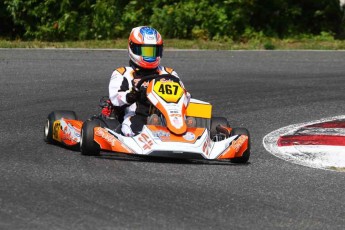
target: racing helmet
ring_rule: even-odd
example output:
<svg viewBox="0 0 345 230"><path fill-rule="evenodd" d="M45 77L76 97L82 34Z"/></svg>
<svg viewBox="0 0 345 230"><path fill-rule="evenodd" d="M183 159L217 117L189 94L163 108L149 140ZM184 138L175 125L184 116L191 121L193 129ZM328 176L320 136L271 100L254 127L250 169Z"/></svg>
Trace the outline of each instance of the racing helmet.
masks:
<svg viewBox="0 0 345 230"><path fill-rule="evenodd" d="M155 29L151 27L145 26L141 26L133 28L130 34L128 44L128 49L130 60L140 68L149 69L154 69L158 67L160 63L160 60L162 56L163 48L163 41L161 36L159 32Z"/></svg>

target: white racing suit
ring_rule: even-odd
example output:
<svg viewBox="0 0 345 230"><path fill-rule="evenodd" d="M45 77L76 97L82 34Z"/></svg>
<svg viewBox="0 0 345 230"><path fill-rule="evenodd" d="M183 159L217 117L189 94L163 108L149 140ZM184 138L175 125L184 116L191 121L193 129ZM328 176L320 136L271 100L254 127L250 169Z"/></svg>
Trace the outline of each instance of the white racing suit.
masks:
<svg viewBox="0 0 345 230"><path fill-rule="evenodd" d="M121 129L122 133L126 136L133 136L139 133L142 129L144 124L146 124L146 120L149 115L149 104L146 98L130 105L126 100L126 94L132 91L133 84L138 83L143 76L154 74L162 75L163 74L170 74L178 77L177 73L173 69L161 66L158 66L156 70L142 72L134 70L132 67L121 67L116 69L112 74L109 85L109 97L112 104L116 107L120 107L125 110ZM147 84L143 83L141 89L145 88L143 92L146 92Z"/></svg>

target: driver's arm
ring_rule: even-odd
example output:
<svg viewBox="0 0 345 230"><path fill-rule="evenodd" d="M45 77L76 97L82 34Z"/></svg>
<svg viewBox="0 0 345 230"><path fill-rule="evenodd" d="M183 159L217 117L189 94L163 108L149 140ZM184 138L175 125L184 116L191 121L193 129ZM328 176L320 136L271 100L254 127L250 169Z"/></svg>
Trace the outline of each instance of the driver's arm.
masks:
<svg viewBox="0 0 345 230"><path fill-rule="evenodd" d="M114 106L121 106L129 104L126 99L127 92L128 94L129 92L129 88L132 87L131 83L121 74L116 70L115 70L112 75L110 80L109 87L109 97L111 101Z"/></svg>

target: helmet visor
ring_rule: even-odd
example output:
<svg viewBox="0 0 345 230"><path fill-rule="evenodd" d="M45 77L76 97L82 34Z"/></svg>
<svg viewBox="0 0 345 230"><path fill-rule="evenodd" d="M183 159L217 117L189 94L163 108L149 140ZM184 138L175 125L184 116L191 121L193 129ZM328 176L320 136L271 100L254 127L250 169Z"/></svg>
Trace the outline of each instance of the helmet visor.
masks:
<svg viewBox="0 0 345 230"><path fill-rule="evenodd" d="M162 55L163 46L161 45L140 45L133 43L129 45L131 49L134 54L139 55L146 58L152 58L161 57Z"/></svg>
<svg viewBox="0 0 345 230"><path fill-rule="evenodd" d="M141 46L141 56L146 57L156 57L157 55L156 51L156 47L152 46Z"/></svg>

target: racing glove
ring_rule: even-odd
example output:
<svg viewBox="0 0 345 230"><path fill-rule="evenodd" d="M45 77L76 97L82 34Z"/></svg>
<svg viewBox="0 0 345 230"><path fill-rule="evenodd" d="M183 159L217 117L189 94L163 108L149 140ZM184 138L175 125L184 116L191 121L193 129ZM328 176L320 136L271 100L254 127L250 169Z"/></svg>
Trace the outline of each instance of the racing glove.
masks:
<svg viewBox="0 0 345 230"><path fill-rule="evenodd" d="M109 117L112 111L112 108L106 107L104 107L101 112L103 116L108 117Z"/></svg>
<svg viewBox="0 0 345 230"><path fill-rule="evenodd" d="M109 117L113 110L113 106L110 100L108 99L104 99L102 98L100 102L100 105L102 108L101 114L106 117Z"/></svg>
<svg viewBox="0 0 345 230"><path fill-rule="evenodd" d="M132 104L139 100L140 98L140 92L134 91L132 91L126 94L126 100L128 104Z"/></svg>

